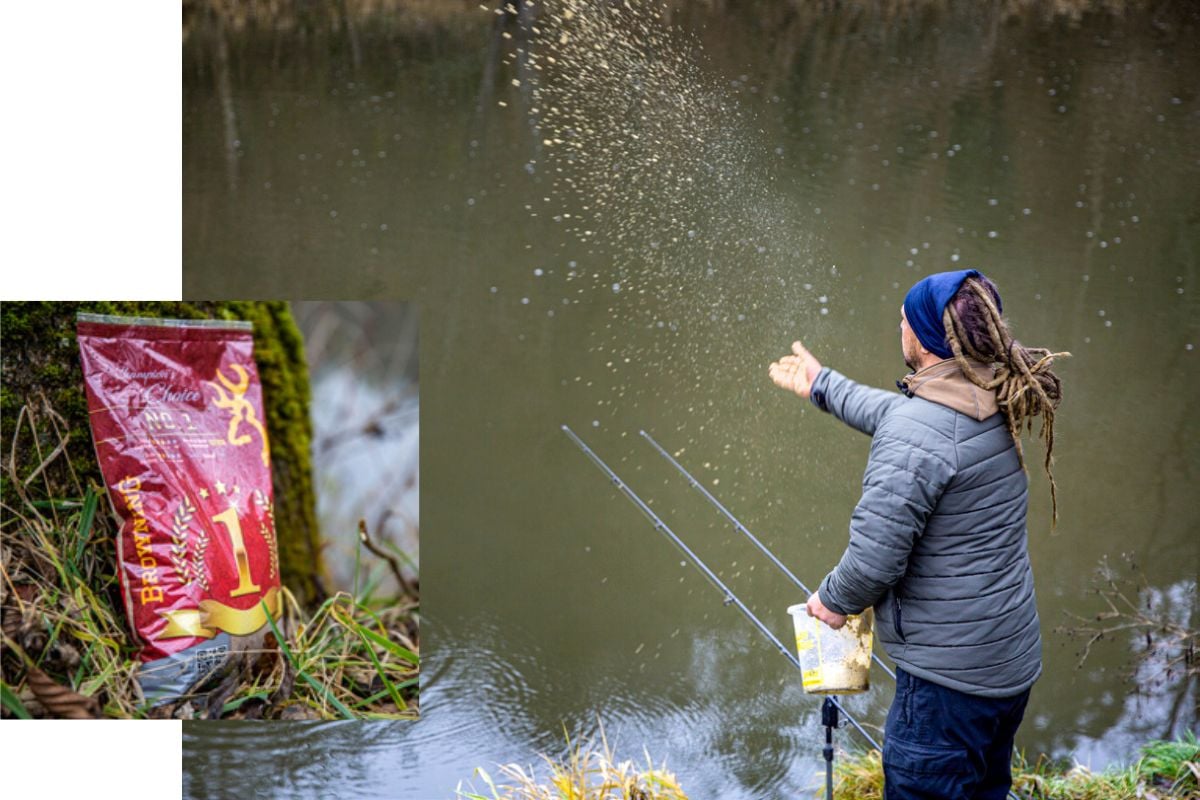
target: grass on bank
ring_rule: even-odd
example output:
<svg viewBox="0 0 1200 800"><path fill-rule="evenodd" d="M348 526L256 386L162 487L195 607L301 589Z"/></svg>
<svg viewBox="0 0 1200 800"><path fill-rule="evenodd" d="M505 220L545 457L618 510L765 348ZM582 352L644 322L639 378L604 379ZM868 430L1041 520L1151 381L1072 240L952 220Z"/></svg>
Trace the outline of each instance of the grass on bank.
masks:
<svg viewBox="0 0 1200 800"><path fill-rule="evenodd" d="M542 755L546 776L544 780L540 780L535 769L514 763L498 765L496 780L483 768L476 769L475 774L488 793L481 793L472 784L465 790L460 782L456 795L463 800L689 800L674 775L664 764L656 768L647 752L644 766L628 760L618 761L601 728L598 742L591 738L567 742L567 755L558 760Z"/></svg>
<svg viewBox="0 0 1200 800"><path fill-rule="evenodd" d="M462 800L688 800L676 777L663 766L655 768L648 753L644 766L630 761L618 762L601 729L599 741L587 739L568 744L567 754L559 760L542 755L545 777L540 779L534 768L512 763L497 766L497 778L481 767L474 774L483 785L482 791L470 783L466 789L460 782L456 795ZM1071 766L1041 758L1031 765L1019 754L1013 764L1013 792L1024 800L1171 800L1200 798L1200 743L1190 731L1176 741L1151 741L1142 747L1139 760L1131 766L1095 773L1079 765ZM880 800L883 796L882 761L878 750L839 755L835 765L834 797L838 800Z"/></svg>
<svg viewBox="0 0 1200 800"><path fill-rule="evenodd" d="M284 588L284 608L262 649L245 653L180 701L154 708L146 707L136 680L138 645L130 632L120 600L114 539L116 524L105 511L108 503L90 486L78 498L26 503L22 510L4 506L0 542L0 624L3 634L0 656L0 713L5 718L126 718L159 717L223 719L254 718L328 719L351 718L415 719L418 715L418 596L372 598L374 579L353 595L343 592L330 597L308 615Z"/></svg>
<svg viewBox="0 0 1200 800"><path fill-rule="evenodd" d="M1152 741L1142 746L1139 760L1127 768L1113 768L1097 773L1079 765L1066 765L1041 757L1031 764L1019 753L1013 763L1013 790L1017 796L1031 800L1129 800L1135 798L1152 799L1200 798L1200 743L1194 733L1188 731L1182 739L1174 741ZM883 779L881 757L877 750L843 755L835 764L835 797L841 800L877 800L883 797Z"/></svg>

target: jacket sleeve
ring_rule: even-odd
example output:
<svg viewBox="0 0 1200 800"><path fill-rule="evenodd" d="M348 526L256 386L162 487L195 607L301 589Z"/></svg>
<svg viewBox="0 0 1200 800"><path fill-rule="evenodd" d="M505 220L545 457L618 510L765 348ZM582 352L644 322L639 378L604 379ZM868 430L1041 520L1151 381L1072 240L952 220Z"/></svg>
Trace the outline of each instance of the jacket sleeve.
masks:
<svg viewBox="0 0 1200 800"><path fill-rule="evenodd" d="M955 472L953 442L943 434L907 419L901 414L892 414L882 421L874 436L863 482L863 493L852 515L849 544L838 564L822 582L818 590L822 603L837 614L856 614L873 605L905 575L911 550Z"/></svg>
<svg viewBox="0 0 1200 800"><path fill-rule="evenodd" d="M827 367L822 369L813 383L810 399L813 404L823 411L829 412L846 424L868 435L873 435L884 416L897 405L906 399L899 393L865 386L847 378L838 372Z"/></svg>

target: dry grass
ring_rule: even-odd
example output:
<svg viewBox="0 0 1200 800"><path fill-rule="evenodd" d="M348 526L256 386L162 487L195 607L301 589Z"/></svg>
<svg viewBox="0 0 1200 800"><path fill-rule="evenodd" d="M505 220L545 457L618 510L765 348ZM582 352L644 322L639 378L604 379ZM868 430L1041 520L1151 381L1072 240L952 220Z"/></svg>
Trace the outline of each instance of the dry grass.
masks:
<svg viewBox="0 0 1200 800"><path fill-rule="evenodd" d="M672 773L663 765L656 768L647 752L644 766L630 761L618 761L601 728L598 741L594 738L577 740L573 743L567 738L567 753L561 760L542 755L546 776L540 780L535 769L512 763L497 766L498 779L494 779L484 768L478 768L474 774L485 786L487 794L479 793L472 784L465 790L460 782L457 795L465 800L687 800L687 796Z"/></svg>

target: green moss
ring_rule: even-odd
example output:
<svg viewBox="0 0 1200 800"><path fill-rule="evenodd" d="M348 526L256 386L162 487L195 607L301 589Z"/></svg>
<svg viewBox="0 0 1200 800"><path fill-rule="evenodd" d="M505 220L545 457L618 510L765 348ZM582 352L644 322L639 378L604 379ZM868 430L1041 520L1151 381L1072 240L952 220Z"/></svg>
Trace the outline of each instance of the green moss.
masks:
<svg viewBox="0 0 1200 800"><path fill-rule="evenodd" d="M249 320L254 323L255 353L263 388L271 451L282 578L303 604L321 596L322 568L310 463L311 424L309 414L309 384L302 337L285 302L203 301L197 302L88 302L84 303L12 302L0 303L0 450L5 468L0 471L0 493L7 508L20 512L27 503L80 496L87 482L104 485L93 449L75 331L76 312L191 319L212 318ZM64 457L54 458L30 483L25 483L60 442L54 428L61 427L68 441ZM9 471L10 459L15 468L17 481Z"/></svg>

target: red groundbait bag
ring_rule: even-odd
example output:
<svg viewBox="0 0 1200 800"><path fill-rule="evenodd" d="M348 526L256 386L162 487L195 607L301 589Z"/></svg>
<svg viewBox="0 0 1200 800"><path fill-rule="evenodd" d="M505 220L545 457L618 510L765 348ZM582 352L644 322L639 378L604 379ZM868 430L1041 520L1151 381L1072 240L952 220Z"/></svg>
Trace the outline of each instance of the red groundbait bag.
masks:
<svg viewBox="0 0 1200 800"><path fill-rule="evenodd" d="M269 453L260 382L253 357L252 324L247 322L126 318L79 314L77 329L95 447L112 506L122 522L117 542L121 588L130 625L142 644L139 680L147 700L156 704L175 699L226 662L233 652L260 646L267 628L267 612L276 617L281 603Z"/></svg>

